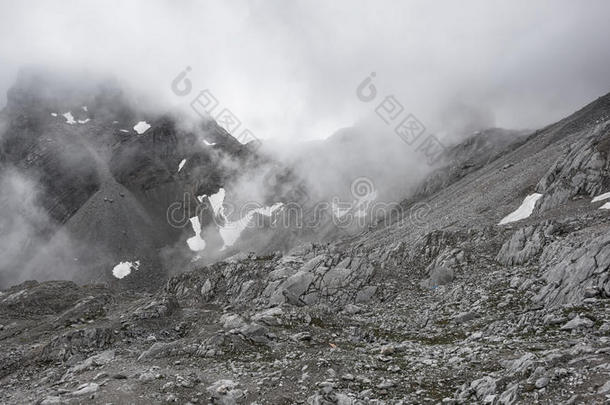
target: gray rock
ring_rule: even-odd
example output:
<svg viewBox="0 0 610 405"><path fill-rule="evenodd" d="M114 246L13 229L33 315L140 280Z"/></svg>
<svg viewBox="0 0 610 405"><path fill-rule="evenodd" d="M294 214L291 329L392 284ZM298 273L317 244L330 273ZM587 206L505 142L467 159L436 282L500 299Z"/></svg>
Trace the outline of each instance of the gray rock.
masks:
<svg viewBox="0 0 610 405"><path fill-rule="evenodd" d="M587 318L581 318L580 316L576 316L576 317L565 324L559 329L564 330L570 330L584 328L591 328L594 324L594 322Z"/></svg>
<svg viewBox="0 0 610 405"><path fill-rule="evenodd" d="M570 249L570 253L544 273L543 278L547 283L536 296L534 300L550 306L557 306L570 303L575 304L581 303L585 297L585 292L591 288L601 292L602 297L610 297L610 278L608 274L610 263L610 234L605 234L589 240L581 247L574 250Z"/></svg>
<svg viewBox="0 0 610 405"><path fill-rule="evenodd" d="M524 264L534 259L537 255L541 253L543 248L548 242L549 237L554 233L556 227L551 221L547 221L539 225L521 228L514 232L512 236L504 243L495 259L500 263L507 266Z"/></svg>
<svg viewBox="0 0 610 405"><path fill-rule="evenodd" d="M369 302L377 291L378 287L376 286L366 286L356 293L355 302L356 304L360 304Z"/></svg>
<svg viewBox="0 0 610 405"><path fill-rule="evenodd" d="M238 329L246 325L246 321L238 314L223 314L220 319L220 323L221 323L224 329Z"/></svg>
<svg viewBox="0 0 610 405"><path fill-rule="evenodd" d="M599 394L605 394L603 395L610 393L610 381L607 381L604 385L599 388L597 392Z"/></svg>
<svg viewBox="0 0 610 405"><path fill-rule="evenodd" d="M107 364L113 360L115 356L114 350L107 350L101 353L90 357L85 360L72 368L72 372L76 373L80 373L89 369Z"/></svg>
<svg viewBox="0 0 610 405"><path fill-rule="evenodd" d="M518 393L519 383L511 383L506 390L502 392L502 393L498 399L498 403L502 405L512 405L516 403L519 398Z"/></svg>
<svg viewBox="0 0 610 405"><path fill-rule="evenodd" d="M284 303L286 300L284 291L288 291L292 295L298 298L307 291L313 280L314 276L313 274L309 272L300 271L291 276L278 286L275 292L270 299L270 304L277 305Z"/></svg>
<svg viewBox="0 0 610 405"><path fill-rule="evenodd" d="M231 380L226 379L222 379L215 382L211 385L206 388L208 392L212 397L215 403L222 405L234 405L238 403L238 401L244 397L244 393L243 390L239 389L239 384Z"/></svg>
<svg viewBox="0 0 610 405"><path fill-rule="evenodd" d="M344 308L344 310L343 310L346 314L353 315L357 314L361 312L362 312L362 308L356 305L352 304L347 304Z"/></svg>
<svg viewBox="0 0 610 405"><path fill-rule="evenodd" d="M600 150L601 140L608 137L608 123L597 127L589 134L573 145L559 158L538 183L536 191L543 194L537 204L536 209L541 212L560 206L573 197L579 195L595 196L602 191L606 180L610 175L610 154Z"/></svg>
<svg viewBox="0 0 610 405"><path fill-rule="evenodd" d="M532 353L527 353L517 359L504 361L502 364L507 370L507 374L512 375L524 375L533 369L534 363L536 360L536 356Z"/></svg>
<svg viewBox="0 0 610 405"><path fill-rule="evenodd" d="M441 285L447 284L453 281L455 277L455 273L460 270L465 263L465 256L463 251L459 249L447 249L438 255L436 259L427 267L426 272L428 277L419 284L424 288L432 288Z"/></svg>
<svg viewBox="0 0 610 405"><path fill-rule="evenodd" d="M479 379L472 381L470 388L471 390L478 399L482 400L488 396L495 394L496 390L496 386L497 380L489 376L486 376Z"/></svg>
<svg viewBox="0 0 610 405"><path fill-rule="evenodd" d="M476 318L477 314L473 312L463 312L458 314L457 314L453 320L457 323L464 323L472 320Z"/></svg>
<svg viewBox="0 0 610 405"><path fill-rule="evenodd" d="M549 384L550 380L548 377L544 376L539 378L535 381L535 386L537 389L541 389L546 387Z"/></svg>
<svg viewBox="0 0 610 405"><path fill-rule="evenodd" d="M277 326L282 324L281 318L283 311L281 307L273 307L268 309L261 312L257 313L251 317L253 321L262 323L269 326Z"/></svg>
<svg viewBox="0 0 610 405"><path fill-rule="evenodd" d="M79 386L76 390L71 392L67 394L66 395L70 397L75 397L93 394L94 393L98 391L99 387L100 386L96 383L87 383Z"/></svg>

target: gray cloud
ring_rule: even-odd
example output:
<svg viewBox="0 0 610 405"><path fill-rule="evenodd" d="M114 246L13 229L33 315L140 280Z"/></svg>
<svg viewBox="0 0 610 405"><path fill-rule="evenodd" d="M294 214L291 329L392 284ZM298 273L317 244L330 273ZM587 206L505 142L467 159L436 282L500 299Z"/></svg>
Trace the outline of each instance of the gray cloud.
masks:
<svg viewBox="0 0 610 405"><path fill-rule="evenodd" d="M284 1L280 0L250 1L59 1L0 1L0 92L5 93L21 65L38 64L61 68L68 67L113 74L140 93L143 103L187 107L189 103L170 92L169 81L187 65L193 68L191 79L196 89L210 88L223 104L233 110L259 137L295 140L323 138L372 114L372 109L355 98L355 88L369 72L376 71L379 90L393 95L432 130L450 129L456 111L467 111L483 123L512 128L534 128L556 120L610 90L607 73L610 59L608 18L610 2L539 1L527 2L501 1L436 2L420 1Z"/></svg>

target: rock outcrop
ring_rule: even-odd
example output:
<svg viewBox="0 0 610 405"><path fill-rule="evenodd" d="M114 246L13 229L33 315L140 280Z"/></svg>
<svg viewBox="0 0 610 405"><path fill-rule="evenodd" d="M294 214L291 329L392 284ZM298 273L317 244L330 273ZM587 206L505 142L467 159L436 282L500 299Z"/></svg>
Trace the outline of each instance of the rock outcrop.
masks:
<svg viewBox="0 0 610 405"><path fill-rule="evenodd" d="M559 207L571 198L579 195L592 197L610 188L610 122L598 125L595 129L583 134L584 138L577 143L570 146L566 152L555 163L543 177L536 187L536 191L543 194L537 205L536 209L540 212Z"/></svg>
<svg viewBox="0 0 610 405"><path fill-rule="evenodd" d="M549 241L554 233L557 229L557 225L550 220L538 225L533 225L518 229L502 246L496 257L498 262L507 266L517 265L521 265L533 260L541 253L544 247Z"/></svg>
<svg viewBox="0 0 610 405"><path fill-rule="evenodd" d="M566 304L579 304L586 298L591 297L610 298L610 234L604 234L586 242L581 246L564 255L563 259L546 271L543 276L546 284L534 299L548 306L556 306Z"/></svg>
<svg viewBox="0 0 610 405"><path fill-rule="evenodd" d="M238 304L254 303L265 306L269 305L274 306L286 303L297 306L323 304L339 307L352 303L368 302L376 292L377 287L371 283L375 273L375 267L364 257L345 257L340 260L327 252L313 256L309 254L305 256L287 256L270 260L260 260L255 257L227 261L203 268L194 272L177 276L168 281L165 291L173 295L181 302L220 302Z"/></svg>

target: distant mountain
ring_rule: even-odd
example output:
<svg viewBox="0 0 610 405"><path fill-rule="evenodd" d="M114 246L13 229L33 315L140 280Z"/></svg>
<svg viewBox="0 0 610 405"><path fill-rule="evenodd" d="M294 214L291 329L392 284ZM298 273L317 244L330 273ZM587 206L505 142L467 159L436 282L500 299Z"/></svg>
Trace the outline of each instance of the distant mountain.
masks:
<svg viewBox="0 0 610 405"><path fill-rule="evenodd" d="M257 163L257 157L252 150L239 142L213 121L205 121L191 129L184 129L178 116L162 115L140 110L129 102L120 88L111 81L87 81L83 78L71 78L35 69L24 69L8 93L6 107L0 114L3 131L0 141L0 167L5 175L15 172L33 184L31 192L36 194L32 204L44 214L44 219L12 218L15 212L2 211L7 228L13 227L10 238L23 238L22 251L12 255L13 260L3 260L0 274L17 273L17 279L66 277L80 281L110 281L113 265L126 260L141 260L140 270L124 282L139 286L157 284L167 270L163 268L161 250L174 245L192 232L187 219L194 216L200 203L196 196L212 195L238 175L242 167ZM183 226L171 226L166 217L169 206L180 203L184 210L175 214L183 220ZM11 195L5 195L3 205L7 206ZM27 223L27 230L20 226L18 220Z"/></svg>

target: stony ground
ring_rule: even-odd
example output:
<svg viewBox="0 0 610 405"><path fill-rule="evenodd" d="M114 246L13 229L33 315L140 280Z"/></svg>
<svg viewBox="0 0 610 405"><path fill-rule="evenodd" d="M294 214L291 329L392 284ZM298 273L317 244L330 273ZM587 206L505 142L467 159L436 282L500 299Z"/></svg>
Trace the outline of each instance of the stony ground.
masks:
<svg viewBox="0 0 610 405"><path fill-rule="evenodd" d="M26 283L4 291L0 297L2 350L0 402L5 403L226 403L310 404L479 403L502 404L527 403L607 403L610 399L610 301L607 293L610 223L603 210L578 217L526 227L433 231L411 251L399 243L382 249L342 251L335 245L303 246L286 255L238 257L170 279L162 291L151 295L112 291L103 286L77 286L69 282ZM585 272L573 247L563 260L559 252L565 244L589 246L599 238L594 270L584 279L552 280L558 267L578 264L574 271ZM526 249L511 247L515 238L524 238ZM595 274L606 274L600 282Z"/></svg>

